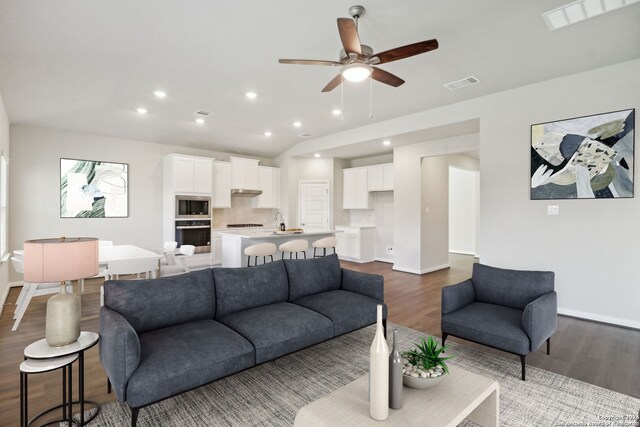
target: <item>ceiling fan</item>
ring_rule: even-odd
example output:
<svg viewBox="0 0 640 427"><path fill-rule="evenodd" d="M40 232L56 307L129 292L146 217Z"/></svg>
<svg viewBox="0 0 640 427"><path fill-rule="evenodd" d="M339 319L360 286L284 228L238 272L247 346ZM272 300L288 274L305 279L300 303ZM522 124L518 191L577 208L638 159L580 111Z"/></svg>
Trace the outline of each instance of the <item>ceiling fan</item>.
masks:
<svg viewBox="0 0 640 427"><path fill-rule="evenodd" d="M405 81L390 73L374 66L425 53L438 48L438 41L434 39L411 44L374 54L373 49L369 46L361 44L358 33L358 19L364 14L365 10L363 6L355 5L348 10L352 18L338 18L337 22L340 38L344 49L340 50L339 61L323 60L279 59L279 63L286 64L331 66L341 66L340 73L323 88L321 92L328 92L334 89L342 83L344 79L354 82L362 81L369 77L382 83L395 87L402 85Z"/></svg>

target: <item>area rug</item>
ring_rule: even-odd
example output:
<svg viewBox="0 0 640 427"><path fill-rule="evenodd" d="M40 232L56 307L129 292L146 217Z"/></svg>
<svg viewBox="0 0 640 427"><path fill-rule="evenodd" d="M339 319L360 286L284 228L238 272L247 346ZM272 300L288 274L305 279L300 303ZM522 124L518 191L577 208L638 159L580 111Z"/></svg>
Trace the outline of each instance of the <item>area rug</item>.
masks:
<svg viewBox="0 0 640 427"><path fill-rule="evenodd" d="M292 426L296 415L300 408L367 373L369 348L376 328L371 326L261 365L142 409L139 414L138 426ZM500 416L502 426L600 426L635 427L640 409L640 399L621 394L531 366L527 366L527 382L520 381L520 362L455 343L451 343L449 353L455 356L452 364L498 381L500 386ZM104 405L92 426L127 426L130 422L130 414L127 407L118 403ZM425 334L399 325L389 324L389 329L398 329L401 347L405 348Z"/></svg>

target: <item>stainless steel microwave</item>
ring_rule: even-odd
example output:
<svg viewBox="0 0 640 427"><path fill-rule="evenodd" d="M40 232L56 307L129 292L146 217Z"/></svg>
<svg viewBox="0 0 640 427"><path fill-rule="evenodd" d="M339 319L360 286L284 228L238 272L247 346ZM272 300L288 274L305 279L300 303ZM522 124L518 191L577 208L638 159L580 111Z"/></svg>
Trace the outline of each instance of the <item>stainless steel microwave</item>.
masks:
<svg viewBox="0 0 640 427"><path fill-rule="evenodd" d="M176 212L175 218L179 219L184 218L188 219L191 218L210 218L210 197L198 196L189 196L177 195L175 200Z"/></svg>

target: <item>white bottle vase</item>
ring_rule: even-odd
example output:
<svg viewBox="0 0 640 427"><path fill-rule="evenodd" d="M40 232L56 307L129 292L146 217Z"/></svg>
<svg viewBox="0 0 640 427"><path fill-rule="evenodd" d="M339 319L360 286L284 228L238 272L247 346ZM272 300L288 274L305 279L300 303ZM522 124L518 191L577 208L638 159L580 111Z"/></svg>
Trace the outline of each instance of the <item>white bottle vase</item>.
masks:
<svg viewBox="0 0 640 427"><path fill-rule="evenodd" d="M370 416L376 420L386 420L389 415L389 348L384 335L382 322L383 320L382 309L382 305L377 305L377 323L376 332L370 350Z"/></svg>

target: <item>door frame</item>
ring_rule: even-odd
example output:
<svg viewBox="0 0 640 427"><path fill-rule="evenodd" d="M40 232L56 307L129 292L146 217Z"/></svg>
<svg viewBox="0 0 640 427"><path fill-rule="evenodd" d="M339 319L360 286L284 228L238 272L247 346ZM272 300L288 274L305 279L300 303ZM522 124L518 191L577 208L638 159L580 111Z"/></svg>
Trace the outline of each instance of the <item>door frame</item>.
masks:
<svg viewBox="0 0 640 427"><path fill-rule="evenodd" d="M301 194L302 186L305 184L323 184L327 186L328 202L329 228L330 230L333 229L332 201L332 195L331 188L329 180L299 180L298 183L297 223L297 226L300 227L301 217L301 204L302 199Z"/></svg>

